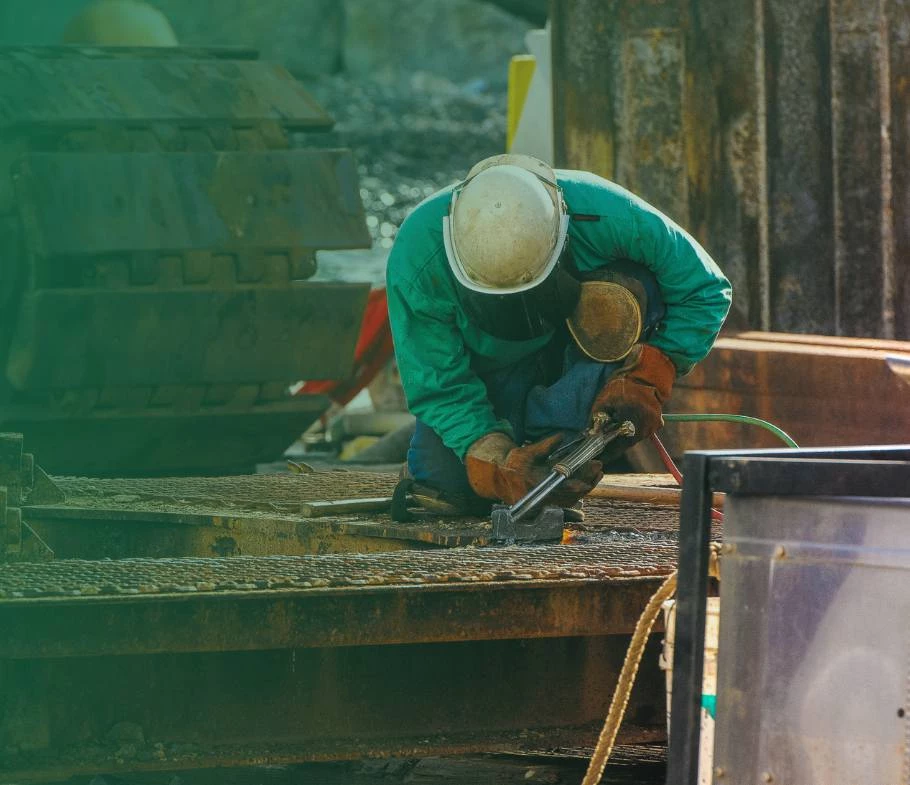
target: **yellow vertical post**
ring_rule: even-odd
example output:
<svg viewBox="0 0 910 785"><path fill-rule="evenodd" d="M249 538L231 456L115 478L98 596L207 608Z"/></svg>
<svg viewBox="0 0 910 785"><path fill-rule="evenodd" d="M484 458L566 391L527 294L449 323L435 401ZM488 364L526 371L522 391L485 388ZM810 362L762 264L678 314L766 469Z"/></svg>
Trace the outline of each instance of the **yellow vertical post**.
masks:
<svg viewBox="0 0 910 785"><path fill-rule="evenodd" d="M531 55L516 55L511 58L509 66L508 79L507 114L507 127L506 150L510 151L518 126L536 64L535 58Z"/></svg>

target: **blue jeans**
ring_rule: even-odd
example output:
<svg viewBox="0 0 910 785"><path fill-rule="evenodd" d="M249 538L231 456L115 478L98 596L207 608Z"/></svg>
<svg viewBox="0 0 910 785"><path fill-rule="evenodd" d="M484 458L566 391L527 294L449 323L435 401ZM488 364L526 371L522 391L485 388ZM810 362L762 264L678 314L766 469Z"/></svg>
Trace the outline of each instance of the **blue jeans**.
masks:
<svg viewBox="0 0 910 785"><path fill-rule="evenodd" d="M496 417L507 420L513 428L516 442L536 441L556 432L580 433L587 428L594 399L609 377L623 362L601 363L590 359L577 348L566 328L557 331L550 343L540 351L507 367L481 375ZM447 493L470 497L474 496L461 460L430 427L418 420L407 458L409 471L414 480ZM646 338L663 317L665 309L654 277L646 274L640 277L648 293L648 307L645 315L642 337Z"/></svg>

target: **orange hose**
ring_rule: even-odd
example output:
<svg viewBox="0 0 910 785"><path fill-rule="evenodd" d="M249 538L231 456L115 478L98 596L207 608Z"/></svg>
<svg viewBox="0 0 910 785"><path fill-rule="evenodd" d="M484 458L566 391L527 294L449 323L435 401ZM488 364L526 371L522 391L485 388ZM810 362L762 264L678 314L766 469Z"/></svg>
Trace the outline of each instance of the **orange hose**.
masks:
<svg viewBox="0 0 910 785"><path fill-rule="evenodd" d="M656 433L651 435L651 440L658 452L664 465L680 486L683 486L683 476L667 450ZM716 521L723 521L723 513L712 507L711 512L712 519Z"/></svg>

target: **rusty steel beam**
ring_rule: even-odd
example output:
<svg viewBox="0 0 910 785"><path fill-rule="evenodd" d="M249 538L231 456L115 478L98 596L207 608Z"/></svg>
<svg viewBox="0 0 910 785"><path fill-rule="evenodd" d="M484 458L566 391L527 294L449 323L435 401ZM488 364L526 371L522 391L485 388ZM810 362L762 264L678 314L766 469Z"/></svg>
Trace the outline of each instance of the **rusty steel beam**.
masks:
<svg viewBox="0 0 910 785"><path fill-rule="evenodd" d="M79 561L0 565L0 624L15 633L0 639L0 658L113 655L320 646L364 645L480 639L614 634L630 632L655 580L671 572L676 562L674 543L593 535L587 543L567 546L486 548L443 551L258 558Z"/></svg>
<svg viewBox="0 0 910 785"><path fill-rule="evenodd" d="M557 583L526 581L484 581L462 586L431 586L259 591L252 589L216 593L184 592L193 596L92 598L80 600L2 602L0 614L5 630L17 630L0 644L0 659L119 656L147 654L291 649L524 638L592 636L631 633L644 605L661 581L655 577L625 578L610 580L565 579ZM255 596L237 596L244 591Z"/></svg>
<svg viewBox="0 0 910 785"><path fill-rule="evenodd" d="M633 626L653 591L675 564L675 546L608 537L589 545L310 557L60 562L0 566L0 628L10 632L0 638L0 738L0 768L17 781L95 772L224 765L269 761L344 759L369 755L495 750L526 738L539 743L590 744L605 713ZM661 738L664 719L662 676L657 666L658 635L650 643L631 706L625 740Z"/></svg>
<svg viewBox="0 0 910 785"><path fill-rule="evenodd" d="M587 170L608 178L615 177L616 117L612 98L614 65L610 52L615 40L616 1L606 2L551 3L550 16L552 41L554 144L555 162L557 166Z"/></svg>
<svg viewBox="0 0 910 785"><path fill-rule="evenodd" d="M54 479L65 499L26 504L25 517L39 534L53 544L57 559L97 559L293 555L383 551L483 544L489 542L490 522L464 518L446 522L436 519L405 524L392 521L387 514L355 517L349 513L313 520L304 515L306 503L392 493L398 475L374 472L330 471L299 475L266 474L230 477L209 477L108 479L59 477Z"/></svg>
<svg viewBox="0 0 910 785"><path fill-rule="evenodd" d="M0 765L7 781L63 780L75 775L360 758L397 754L413 757L519 748L530 743L540 748L592 745L603 720L628 641L623 635L529 640L475 641L461 643L148 656L0 661L5 698L0 726L6 749L0 751ZM658 633L646 648L640 681L629 705L629 720L620 733L620 743L664 740L665 704L658 661L660 642Z"/></svg>
<svg viewBox="0 0 910 785"><path fill-rule="evenodd" d="M890 354L910 355L910 343L878 340L748 333L719 339L712 353L689 375L680 379L667 410L671 412L736 413L761 417L783 428L802 446L905 443L910 440L910 392L886 361ZM661 434L675 455L688 449L760 447L779 447L781 441L756 428L724 423L676 423L668 425Z"/></svg>
<svg viewBox="0 0 910 785"><path fill-rule="evenodd" d="M646 197L672 202L666 209L678 219L685 221L687 197L682 107L685 61L683 37L684 5L680 0L664 0L644 7L632 2L576 0L572 3L553 3L554 117L563 119L555 127L556 165L584 169L616 179Z"/></svg>

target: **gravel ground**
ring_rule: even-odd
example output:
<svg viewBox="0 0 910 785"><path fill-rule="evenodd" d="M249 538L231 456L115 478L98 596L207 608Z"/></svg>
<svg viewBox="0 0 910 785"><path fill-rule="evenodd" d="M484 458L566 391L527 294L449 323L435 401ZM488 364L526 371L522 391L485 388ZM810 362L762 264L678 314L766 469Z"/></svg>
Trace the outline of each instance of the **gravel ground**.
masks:
<svg viewBox="0 0 910 785"><path fill-rule="evenodd" d="M339 75L306 81L306 86L337 121L332 133L301 136L299 143L312 146L342 146L351 148L358 162L361 193L373 242L373 250L356 252L323 252L319 254L321 280L366 280L379 285L384 275L385 261L400 223L417 203L440 188L461 179L473 163L485 157L503 152L506 128L506 94L480 81L460 86L435 76L417 73L404 81L380 80L365 81Z"/></svg>

